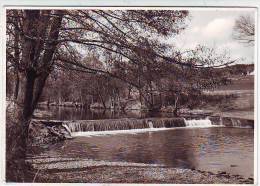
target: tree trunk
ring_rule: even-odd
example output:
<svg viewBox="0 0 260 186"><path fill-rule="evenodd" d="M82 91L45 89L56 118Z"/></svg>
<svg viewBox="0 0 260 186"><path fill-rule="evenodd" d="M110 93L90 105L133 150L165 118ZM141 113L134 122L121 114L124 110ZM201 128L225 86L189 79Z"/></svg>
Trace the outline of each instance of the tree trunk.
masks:
<svg viewBox="0 0 260 186"><path fill-rule="evenodd" d="M16 79L14 91L14 99L16 100L18 98L19 84L19 67L20 55L19 44L19 40L20 38L18 29L15 28L14 43L15 48L14 51L14 67ZM15 16L18 16L17 11L15 11Z"/></svg>
<svg viewBox="0 0 260 186"><path fill-rule="evenodd" d="M12 122L16 125L12 128L9 128L10 126L7 126L7 143L6 152L7 154L6 159L7 163L6 168L6 180L8 181L23 182L30 181L29 171L29 167L26 165L25 160L27 148L27 141L28 131L29 125L33 110L32 109L32 100L33 90L35 79L35 72L32 70L25 74L20 75L21 82L20 91L18 98L18 106L15 111L16 112L14 118L6 125L11 125Z"/></svg>
<svg viewBox="0 0 260 186"><path fill-rule="evenodd" d="M6 149L7 154L6 157L7 161L6 172L6 181L18 182L31 181L27 174L29 169L26 165L25 160L27 148L27 141L29 125L33 112L38 102L44 87L47 78L50 72L53 63L52 59L57 46L57 42L47 43L46 48L42 50L37 39L30 39L32 38L36 38L41 35L42 31L38 25L38 24L42 23L40 17L40 10L25 10L24 15L23 30L24 34L22 42L22 56L20 65L24 68L24 72L19 72L19 92L17 101L19 106L15 112L16 116L7 125L11 123L15 123L14 127L12 128L7 127L7 145ZM48 38L55 41L58 39L62 18L62 13L57 10L57 14L61 13L60 16L54 17L50 27ZM42 54L41 61L38 57L39 54ZM44 53L37 51L39 50L45 51Z"/></svg>
<svg viewBox="0 0 260 186"><path fill-rule="evenodd" d="M180 116L178 114L178 99L180 98L176 97L175 101L174 110L173 112L175 117L176 117Z"/></svg>
<svg viewBox="0 0 260 186"><path fill-rule="evenodd" d="M104 108L105 109L106 109L106 105L105 102L100 93L98 93L98 95L102 104Z"/></svg>
<svg viewBox="0 0 260 186"><path fill-rule="evenodd" d="M139 100L142 107L143 104L143 99L142 90L140 89L138 89L139 95Z"/></svg>
<svg viewBox="0 0 260 186"><path fill-rule="evenodd" d="M34 92L32 93L34 93L32 103L32 112L34 111L36 107L38 102L39 102L40 97L43 91L43 89L45 85L46 81L48 77L49 73L45 73L41 75L41 76L36 79L35 84Z"/></svg>
<svg viewBox="0 0 260 186"><path fill-rule="evenodd" d="M118 92L117 98L118 104L118 110L121 110L122 109L120 96Z"/></svg>
<svg viewBox="0 0 260 186"><path fill-rule="evenodd" d="M19 85L20 83L19 74L20 73L16 72L16 80L14 90L14 99L17 100L19 91Z"/></svg>
<svg viewBox="0 0 260 186"><path fill-rule="evenodd" d="M34 110L33 105L34 88L36 77L36 73L33 69L29 69L26 75L26 83L24 92L25 92L24 96L23 105L23 119L24 121L28 121L32 115ZM29 126L24 126L27 127Z"/></svg>
<svg viewBox="0 0 260 186"><path fill-rule="evenodd" d="M128 86L128 94L127 98L130 99L131 98L131 94L132 88L131 86Z"/></svg>

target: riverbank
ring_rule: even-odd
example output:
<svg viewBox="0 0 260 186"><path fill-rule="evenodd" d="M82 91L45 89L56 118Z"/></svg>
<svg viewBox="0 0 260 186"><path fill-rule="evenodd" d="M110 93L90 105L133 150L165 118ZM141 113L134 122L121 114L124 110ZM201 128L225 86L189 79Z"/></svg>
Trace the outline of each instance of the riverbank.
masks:
<svg viewBox="0 0 260 186"><path fill-rule="evenodd" d="M209 167L205 167L201 169L196 167L188 167L191 169L173 168L161 164L147 163L136 163L117 160L107 160L106 158L103 160L98 160L88 159L88 157L82 156L81 150L83 149L87 153L92 150L97 151L102 151L101 155L96 153L94 157L102 156L104 149L97 144L101 143L107 147L107 144L115 144L110 141L108 137L99 140L88 138L83 140L89 141L83 144L75 142L76 138L59 144L50 146L50 154L48 149L44 152L37 153L37 149L32 149L32 153L28 153L28 162L32 165L33 169L30 181L47 183L51 182L60 183L76 183L80 182L87 183L164 183L177 183L202 184L222 184L226 183L233 184L253 184L253 178L248 178L248 176L252 176L253 174L250 175L236 172L231 173L228 169L235 169L238 168L247 171L246 167L242 165L233 162L226 165L227 169L222 169L214 170ZM113 156L119 155L115 151L120 147L124 147L130 145L123 142L121 144L117 144L113 151ZM122 141L123 137L122 137L111 141ZM94 147L89 148L85 145L90 143ZM130 136L126 140L132 145ZM188 153L193 154L186 145ZM181 143L185 146L184 140L180 139ZM206 138L203 138L202 134L199 134L201 140ZM176 136L177 133L174 133L170 136ZM152 139L152 134L149 134L149 138ZM213 134L219 137L217 133L214 132ZM142 140L147 141L146 136ZM144 162L139 160L133 162ZM243 177L235 174L245 175ZM210 135L206 131L207 136ZM239 129L242 130L249 130L247 129ZM198 141L194 144L199 144ZM113 148L113 145L108 148ZM75 154L80 153L80 156ZM93 143L94 140L97 143ZM72 155L66 155L70 153ZM223 171L229 172L229 174ZM231 130L231 128L226 129ZM192 136L194 137L194 132ZM212 160L214 163L214 158Z"/></svg>
<svg viewBox="0 0 260 186"><path fill-rule="evenodd" d="M247 119L254 120L254 75L247 75L249 76L245 76L239 77L234 79L232 84L225 86L218 87L217 90L203 92L207 95L219 96L223 96L234 95L229 100L221 101L218 103L213 105L209 104L207 104L202 108L212 110L214 116L230 117Z"/></svg>
<svg viewBox="0 0 260 186"><path fill-rule="evenodd" d="M211 172L196 170L187 169L171 168L163 167L154 165L150 165L139 163L108 162L100 161L87 160L85 161L80 161L71 163L67 162L49 164L53 167L49 167L45 164L38 164L42 166L41 169L35 170L34 182L38 182L47 183L51 182L56 183L125 183L153 183L190 184L253 184L253 178L244 178L238 175L231 175L225 172L220 172L215 174ZM79 166L82 168L75 168ZM42 168L45 165L45 169ZM72 167L68 165L74 165Z"/></svg>
<svg viewBox="0 0 260 186"><path fill-rule="evenodd" d="M224 172L214 173L205 171L186 169L169 168L158 165L159 166L138 163L112 162L76 159L71 160L67 159L52 159L48 157L43 157L37 162L36 158L32 163L37 164L31 173L29 182L38 182L49 183L53 182L58 183L76 183L80 182L87 183L158 183L173 183L177 184L179 183L183 184L187 183L194 184L215 184L219 183L242 184L253 184L253 178L244 178L238 175L231 175Z"/></svg>

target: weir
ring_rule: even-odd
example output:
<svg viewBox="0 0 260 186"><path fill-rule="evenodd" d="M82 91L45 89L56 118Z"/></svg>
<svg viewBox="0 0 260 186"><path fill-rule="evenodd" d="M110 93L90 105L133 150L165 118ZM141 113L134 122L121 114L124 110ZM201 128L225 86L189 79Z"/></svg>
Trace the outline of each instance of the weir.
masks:
<svg viewBox="0 0 260 186"><path fill-rule="evenodd" d="M64 129L73 136L74 134L89 133L100 133L98 134L107 133L115 133L112 131L116 131L126 133L127 131L136 132L150 131L163 130L170 128L176 128L181 127L194 128L217 127L215 126L222 127L226 127L249 128L254 128L254 120L249 120L236 118L213 116L211 116L204 119L196 119L174 118L147 118L143 119L129 118L114 119L94 120L87 120L65 121L49 121L45 120L41 122L48 126L61 125Z"/></svg>
<svg viewBox="0 0 260 186"><path fill-rule="evenodd" d="M70 134L78 134L84 132L99 133L106 132L110 133L113 131L133 131L137 132L140 131L160 130L169 128L188 127L210 127L214 126L208 118L195 120L196 119L188 120L181 118L156 118L136 119L124 118L122 119L117 119L95 120L90 120L68 121L64 121L62 125Z"/></svg>
<svg viewBox="0 0 260 186"><path fill-rule="evenodd" d="M159 118L137 119L133 119L126 118L122 119L114 119L98 120L66 121L62 124L66 129L67 130L72 133L75 132L85 132L102 131L123 130L141 129L152 128L166 128L181 127L185 127L186 125L185 120L182 118Z"/></svg>

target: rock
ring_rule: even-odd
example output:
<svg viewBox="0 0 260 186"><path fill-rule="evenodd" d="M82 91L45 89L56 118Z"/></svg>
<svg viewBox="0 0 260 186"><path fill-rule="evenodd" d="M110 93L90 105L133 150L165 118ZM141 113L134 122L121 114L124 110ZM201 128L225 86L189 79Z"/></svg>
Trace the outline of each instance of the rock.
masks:
<svg viewBox="0 0 260 186"><path fill-rule="evenodd" d="M95 102L97 103L92 103L90 106L91 109L104 109L104 106L100 103L99 103Z"/></svg>
<svg viewBox="0 0 260 186"><path fill-rule="evenodd" d="M224 171L221 171L217 173L220 175L226 175L228 173Z"/></svg>
<svg viewBox="0 0 260 186"><path fill-rule="evenodd" d="M69 132L66 131L62 125L52 125L54 126L46 125L46 122L48 121L32 120L30 123L28 133L28 141L30 145L35 146L45 144L52 143L65 140L65 139L70 138L67 136L70 136Z"/></svg>
<svg viewBox="0 0 260 186"><path fill-rule="evenodd" d="M228 174L223 175L227 178L230 178L230 175Z"/></svg>
<svg viewBox="0 0 260 186"><path fill-rule="evenodd" d="M36 118L48 118L52 116L52 113L48 111L40 110L36 109L34 112L33 116Z"/></svg>

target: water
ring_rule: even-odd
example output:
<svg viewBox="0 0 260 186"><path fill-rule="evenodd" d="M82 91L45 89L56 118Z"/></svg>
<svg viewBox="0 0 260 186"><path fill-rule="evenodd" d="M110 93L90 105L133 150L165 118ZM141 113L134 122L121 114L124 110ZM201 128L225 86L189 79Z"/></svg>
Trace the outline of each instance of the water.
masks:
<svg viewBox="0 0 260 186"><path fill-rule="evenodd" d="M207 118L203 120L192 119L190 120L185 120L187 119L184 120L187 127L211 127L212 125L211 121Z"/></svg>
<svg viewBox="0 0 260 186"><path fill-rule="evenodd" d="M51 107L43 106L39 106L35 112L35 114L34 114L36 118L48 119L63 120L93 120L108 119L129 118L137 118L158 117L174 117L174 113L170 113L154 112L154 113L137 110L131 110L123 112L124 111L116 111L100 109L89 109L83 108L67 107L63 107L49 106ZM205 116L200 117L204 119Z"/></svg>
<svg viewBox="0 0 260 186"><path fill-rule="evenodd" d="M44 149L36 148L28 155L35 158L42 156L66 158L88 158L96 160L127 162L137 163L160 164L170 167L189 168L193 168L212 172L225 171L232 174L238 174L247 177L253 177L254 155L253 150L253 129L227 128L222 127L216 128L211 128L187 128L164 130L146 132L142 133L129 133L109 135L82 137L77 137L73 139L51 145Z"/></svg>
<svg viewBox="0 0 260 186"><path fill-rule="evenodd" d="M114 119L128 117L135 117L137 118L142 117L142 114L138 112L131 112L125 113L121 112L117 112L109 110L99 109L87 109L83 108L67 107L54 107L56 106L48 107L42 106L37 108L35 116L37 117L46 119L65 120L86 120L107 119ZM38 114L36 113L40 113L41 114Z"/></svg>
<svg viewBox="0 0 260 186"><path fill-rule="evenodd" d="M68 121L64 121L63 124L67 131L72 134L76 132L81 132L85 133L101 131L113 131L124 130L143 129L164 128L182 127L186 127L185 120L182 118L149 118L143 119L127 118L124 118L120 119L116 119L94 120L88 120ZM199 121L205 121L203 120L196 120L196 123L199 124ZM212 126L211 123L210 121L210 126Z"/></svg>

